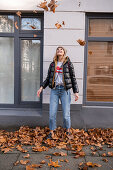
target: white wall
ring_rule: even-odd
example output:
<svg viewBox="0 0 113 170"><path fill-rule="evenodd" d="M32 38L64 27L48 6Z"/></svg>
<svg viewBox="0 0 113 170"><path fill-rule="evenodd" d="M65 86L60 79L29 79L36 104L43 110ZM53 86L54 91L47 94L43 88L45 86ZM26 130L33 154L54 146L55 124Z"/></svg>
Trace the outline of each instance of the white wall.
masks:
<svg viewBox="0 0 113 170"><path fill-rule="evenodd" d="M48 68L50 63L53 59L54 54L57 46L62 45L68 50L67 54L70 58L74 65L75 71L76 76L80 91L79 96L80 96L78 101L76 103L74 100L74 96L71 88L72 99L71 103L74 104L78 103L82 105L83 95L83 89L84 59L84 47L79 45L76 40L80 38L84 40L85 36L85 12L113 12L113 0L58 0L59 5L56 9L56 13L50 12L45 11L41 8L37 8L37 5L42 1L40 0L11 0L9 1L5 0L1 0L0 3L0 10L2 11L21 10L34 11L32 10L44 11L44 50L43 61L44 59L43 67L44 65L43 76L43 80L45 80L47 73ZM47 87L43 92L43 103L49 103L50 91L51 90ZM59 29L55 28L55 24L58 20L61 24L62 21L64 21L66 25ZM80 7L79 5L80 2Z"/></svg>
<svg viewBox="0 0 113 170"><path fill-rule="evenodd" d="M63 11L61 12L68 11L72 11L89 12L113 12L113 0L57 0L59 5L56 9L56 11ZM32 10L36 9L44 11L42 9L38 8L37 9L37 4L38 4L44 0L8 0L1 0L0 3L0 10ZM47 0L48 2L51 0ZM80 1L80 5L79 7L79 3Z"/></svg>

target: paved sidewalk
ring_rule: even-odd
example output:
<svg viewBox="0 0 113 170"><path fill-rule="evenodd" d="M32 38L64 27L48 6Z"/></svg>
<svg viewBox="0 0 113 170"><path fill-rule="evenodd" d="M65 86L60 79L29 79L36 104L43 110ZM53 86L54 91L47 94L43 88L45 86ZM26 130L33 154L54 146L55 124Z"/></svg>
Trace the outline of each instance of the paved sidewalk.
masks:
<svg viewBox="0 0 113 170"><path fill-rule="evenodd" d="M96 154L94 155L91 154L92 150L89 148L93 147L90 145L91 146L83 146L82 152L83 151L84 151L86 155L82 157L76 158L73 157L75 156L72 152L74 151L71 151L63 149L52 148L47 151L37 152L32 151L32 147L35 147L33 146L23 146L22 148L26 149L29 152L24 153L21 152L16 149L13 149L13 151L10 151L6 153L0 152L0 170L24 170L26 169L26 165L35 164L40 164L41 161L44 160L47 162L44 164L42 164L42 168L39 168L40 169L43 170L47 170L52 169L52 170L56 169L67 170L77 170L79 169L78 164L82 162L90 162L100 164L103 166L99 167L88 167L88 170L93 169L98 170L112 170L113 168L113 157L107 156L107 153L112 151L113 153L113 148L108 148L107 145L105 145L103 146L103 150L98 150L98 148L97 146L93 146L96 150L97 148ZM53 160L51 161L56 161L58 160L59 165L61 165L62 166L57 168L51 167L49 167L48 164L50 162L50 158ZM16 161L20 161L21 160L29 160L30 162L25 165L21 165L19 162L19 164L15 166L14 164ZM53 153L55 152L62 152L67 153L67 156L54 156ZM28 158L24 158L22 157L28 154L29 153L30 157ZM105 158L109 161L107 162L105 162L101 159ZM101 153L106 153L106 156L104 157L100 156L103 154ZM62 162L60 161L64 160L66 159L70 162ZM45 158L48 154L51 157L49 158ZM38 168L34 168L37 169Z"/></svg>

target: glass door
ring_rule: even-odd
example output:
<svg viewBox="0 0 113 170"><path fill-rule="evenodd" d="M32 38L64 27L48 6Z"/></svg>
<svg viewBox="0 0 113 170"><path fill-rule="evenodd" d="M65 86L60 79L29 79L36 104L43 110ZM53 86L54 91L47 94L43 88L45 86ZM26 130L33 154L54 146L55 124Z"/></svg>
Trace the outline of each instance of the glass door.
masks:
<svg viewBox="0 0 113 170"><path fill-rule="evenodd" d="M21 39L21 100L22 102L29 101L38 101L41 99L37 97L37 91L40 87L40 40L28 39Z"/></svg>

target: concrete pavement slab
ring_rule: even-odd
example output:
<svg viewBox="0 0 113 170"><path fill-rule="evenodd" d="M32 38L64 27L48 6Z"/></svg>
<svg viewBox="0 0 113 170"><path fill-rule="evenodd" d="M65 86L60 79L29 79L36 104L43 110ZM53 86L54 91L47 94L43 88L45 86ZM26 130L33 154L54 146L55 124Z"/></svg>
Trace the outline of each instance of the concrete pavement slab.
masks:
<svg viewBox="0 0 113 170"><path fill-rule="evenodd" d="M108 158L108 157L106 157L108 159L108 162L104 162L102 159L103 159L103 157L92 157L92 156L87 156L85 158L86 159L86 162L92 162L92 163L96 163L102 165L101 167L95 167L95 170L112 170L113 169L113 158ZM92 170L92 167L88 167L88 170ZM105 158L105 157L104 158Z"/></svg>
<svg viewBox="0 0 113 170"><path fill-rule="evenodd" d="M0 155L0 170L12 170L13 166L13 163L17 161L19 156L19 154L11 153L13 154L7 153L3 154L5 153L1 154Z"/></svg>

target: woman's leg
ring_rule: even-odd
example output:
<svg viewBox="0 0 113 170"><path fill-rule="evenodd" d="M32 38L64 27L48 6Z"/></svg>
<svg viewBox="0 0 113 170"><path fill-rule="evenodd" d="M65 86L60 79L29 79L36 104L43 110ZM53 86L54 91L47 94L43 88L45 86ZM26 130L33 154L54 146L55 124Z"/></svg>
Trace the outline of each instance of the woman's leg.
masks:
<svg viewBox="0 0 113 170"><path fill-rule="evenodd" d="M70 88L67 92L64 88L61 92L61 94L60 98L62 106L63 114L63 127L66 128L66 129L68 132L71 126L70 111L71 97L71 95Z"/></svg>
<svg viewBox="0 0 113 170"><path fill-rule="evenodd" d="M59 100L58 90L56 89L51 89L50 98L49 113L49 124L50 132L54 132L52 131L56 129L56 117L58 108Z"/></svg>

